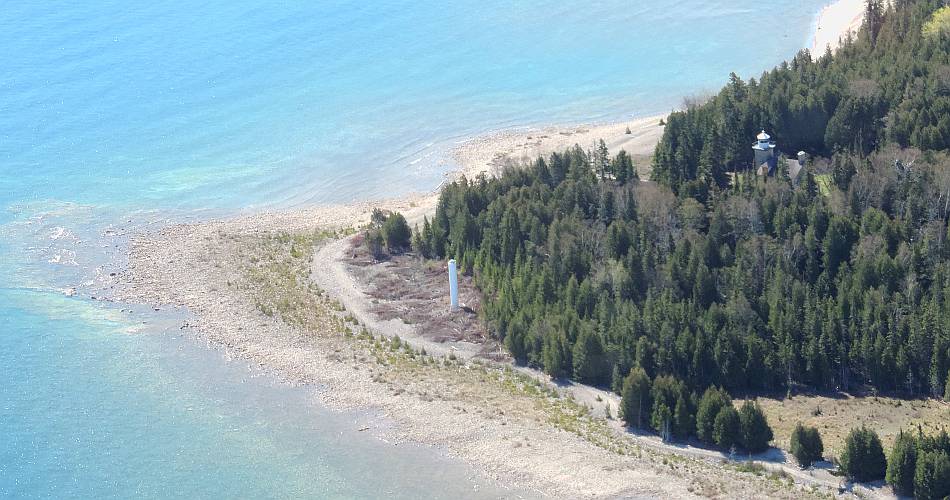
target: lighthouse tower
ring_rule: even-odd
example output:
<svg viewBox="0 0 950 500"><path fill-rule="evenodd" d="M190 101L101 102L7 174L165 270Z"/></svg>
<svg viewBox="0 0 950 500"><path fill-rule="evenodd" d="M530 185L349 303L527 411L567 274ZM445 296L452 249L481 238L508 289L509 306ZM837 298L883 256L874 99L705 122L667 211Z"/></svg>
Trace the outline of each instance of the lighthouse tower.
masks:
<svg viewBox="0 0 950 500"><path fill-rule="evenodd" d="M752 147L755 155L754 168L757 174L762 175L774 175L777 165L777 159L776 144L772 141L770 136L764 130L756 137L756 141Z"/></svg>

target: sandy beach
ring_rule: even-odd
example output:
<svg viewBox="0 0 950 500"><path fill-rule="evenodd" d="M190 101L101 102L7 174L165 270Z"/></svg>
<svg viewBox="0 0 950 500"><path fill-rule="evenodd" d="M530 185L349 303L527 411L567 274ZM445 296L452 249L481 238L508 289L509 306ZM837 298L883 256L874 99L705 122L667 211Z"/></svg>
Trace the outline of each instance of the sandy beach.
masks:
<svg viewBox="0 0 950 500"><path fill-rule="evenodd" d="M520 130L495 132L466 141L451 153L462 174L470 178L483 172L490 173L506 165L532 161L540 156L546 156L555 151L563 151L576 145L591 151L602 138L609 150L615 154L622 149L635 158L641 177L647 177L649 165L648 159L662 136L663 128L659 123L666 118L666 114L640 118L630 121L601 124L585 124L566 126L553 126Z"/></svg>
<svg viewBox="0 0 950 500"><path fill-rule="evenodd" d="M838 46L840 41L847 38L848 33L856 33L860 28L863 21L864 5L864 0L839 0L823 8L819 15L815 32L810 49L811 53L816 57L825 53L826 48L830 46L833 50Z"/></svg>
<svg viewBox="0 0 950 500"><path fill-rule="evenodd" d="M403 212L411 222L434 212L439 190L392 199L333 206L314 207L166 227L133 237L127 267L97 285L124 302L188 308L195 318L181 327L236 358L247 360L291 383L319 386L321 402L335 409L376 409L392 424L361 422L395 445L409 441L437 447L469 464L485 476L502 484L556 498L810 497L829 493L836 483L779 474L758 476L721 463L719 454L696 455L652 445L624 432L588 409L589 401L551 387L503 364L481 360L462 345L433 344L420 336L410 324L376 318L362 284L340 263L349 249L346 237L366 222L373 207ZM661 115L615 123L522 129L487 134L462 143L451 154L459 169L446 175L445 181L493 174L509 166L576 145L590 150L602 138L612 153L624 149L635 158L642 178L648 175L648 159L662 134ZM860 22L861 0L843 0L822 10L812 50L836 40Z"/></svg>

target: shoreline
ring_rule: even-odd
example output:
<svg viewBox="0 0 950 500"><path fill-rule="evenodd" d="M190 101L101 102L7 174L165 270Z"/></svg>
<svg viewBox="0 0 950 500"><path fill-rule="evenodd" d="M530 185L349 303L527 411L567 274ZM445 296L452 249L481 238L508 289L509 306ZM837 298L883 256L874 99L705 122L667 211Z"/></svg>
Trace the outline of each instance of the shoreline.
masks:
<svg viewBox="0 0 950 500"><path fill-rule="evenodd" d="M663 127L658 124L669 116L664 113L615 122L565 125L552 125L512 130L493 131L463 141L450 151L449 156L458 164L458 169L446 175L451 178L462 174L471 179L482 173L490 174L496 169L526 161L532 161L541 156L546 156L555 151L560 152L572 147L576 144L586 149L592 149L596 142L602 139L613 154L624 148L635 160L640 160L638 168L644 167L642 160L653 155L653 150L662 135Z"/></svg>
<svg viewBox="0 0 950 500"><path fill-rule="evenodd" d="M383 420L358 424L390 444L413 443L440 449L469 465L475 473L511 491L533 491L556 498L597 498L633 495L666 498L683 498L727 495L786 497L790 488L806 497L815 492L799 484L769 481L741 471L734 463L721 463L725 455L709 450L685 452L651 438L616 431L616 423L595 416L585 400L507 364L454 355L454 344L439 352L406 333L413 328L393 319L388 322L408 329L393 329L385 322L363 317L373 305L356 284L306 279L316 270L339 269L343 261L322 262L309 253L295 252L298 243L317 252L346 252L348 239L338 239L339 233L316 235L316 231L342 227L333 210L285 214L168 227L134 239L128 268L116 277L116 297L124 302L187 307L195 319L182 325L188 333L233 357L249 362L286 383L319 387L318 402L333 411L372 410ZM267 275L264 281L249 280L249 275ZM296 233L283 231L293 221ZM811 482L822 491L831 485ZM349 286L355 294L340 293Z"/></svg>
<svg viewBox="0 0 950 500"><path fill-rule="evenodd" d="M863 22L864 0L837 0L823 8L819 13L817 18L814 32L811 40L810 51L814 59L825 53L827 47L831 47L832 52L836 51L841 42L851 33L857 33L860 29Z"/></svg>
<svg viewBox="0 0 950 500"><path fill-rule="evenodd" d="M691 497L688 481L669 481L658 460L638 450L636 457L611 456L602 449L572 433L541 423L549 417L540 414L526 420L497 416L516 413L517 408L491 409L468 398L451 395L437 402L408 398L375 380L383 367L342 365L334 362L335 353L354 349L338 337L326 334L337 328L338 317L323 317L315 329L323 333L313 338L309 332L263 314L251 298L231 286L241 281L240 273L232 267L253 252L242 246L240 240L266 238L276 234L311 234L324 231L334 232L328 243L314 251L345 250L347 239L338 239L336 231L365 224L374 207L403 212L410 221L419 221L434 210L440 193L436 191L383 200L264 213L169 226L136 235L131 240L127 267L106 285L117 302L184 307L193 313L193 320L185 324L190 333L232 356L249 362L289 383L321 386L320 403L335 410L375 410L396 424L373 430L395 445L407 441L446 450L472 467L474 471L504 487L564 498L624 495L628 491L664 497ZM662 131L655 116L631 122L497 132L461 143L452 153L461 168L446 175L446 182L495 172L511 161L519 161L526 148L535 152L564 149L576 143L591 147L595 138L640 145L637 154L648 154ZM347 315L359 309L356 295L342 296L332 282L313 280L329 296L346 304ZM392 331L386 326L366 321L376 334L412 337L403 330ZM551 460L527 443L543 442L563 460ZM422 380L427 395L454 385ZM426 346L434 354L448 356L455 352L450 346L442 350ZM583 480L576 476L563 476L562 470L583 471ZM629 470L626 474L607 473L618 468ZM363 359L367 354L353 351L352 355ZM441 421L433 421L433 414L442 415Z"/></svg>
<svg viewBox="0 0 950 500"><path fill-rule="evenodd" d="M270 253L258 245L281 245L281 238L270 232L282 230L286 217L258 217L254 219L175 226L134 240L128 271L119 274L117 296L127 302L183 305L193 312L196 319L187 325L191 333L231 356L245 360L289 383L322 387L317 397L324 406L336 410L378 410L387 424L371 423L372 431L395 446L408 441L445 450L488 479L515 490L535 490L551 496L571 498L621 495L630 490L662 497L690 497L686 482L668 482L658 461L641 455L613 456L575 434L545 423L545 414L533 409L541 400L509 386L524 383L501 368L465 363L451 363L447 358L423 357L424 363L413 362L394 348L373 349L375 340L365 343L340 334L350 308L337 305L331 294L305 287L308 303L302 308L308 319L303 327L290 320L291 312L271 313L254 301L275 294L271 289L253 290L238 268L225 266L247 256L243 262L280 262L288 255ZM298 222L314 230L336 226L332 211L313 223L313 213L299 214ZM309 274L311 255L297 259ZM563 475L565 470L583 471L583 477ZM543 453L531 443L545 443ZM629 471L623 474L611 473L616 467ZM497 378L505 384L488 381Z"/></svg>
<svg viewBox="0 0 950 500"><path fill-rule="evenodd" d="M261 213L164 227L135 235L130 244L127 267L109 285L115 286L115 298L121 302L187 307L196 319L186 324L191 333L233 356L249 361L289 383L322 386L320 402L332 409L375 409L396 424L375 429L395 445L405 441L445 449L484 476L503 485L553 496L594 498L634 494L676 498L724 494L719 488L728 486L730 494L761 494L764 481L717 464L716 454L698 458L634 444L629 454L614 454L577 435L544 421L546 415L514 407L495 392L489 403L479 394L468 394L452 386L471 383L470 378L444 379L441 371L435 378L411 380L386 365L360 361L370 352L337 335L345 314L357 313L359 325L371 324L375 334L407 335L417 349L419 340L408 335L411 328L393 328L372 320L360 303L368 300L355 284L341 284L338 276L314 276L313 267L333 268L347 247L338 232L365 224L373 207L403 212L411 224L434 211L442 186L463 176L491 175L512 164L578 145L587 149L602 137L613 155L622 148L634 157L642 179L649 177L643 168L662 134L664 114L608 124L553 126L490 132L461 142L448 153L458 168L445 174L445 180L433 191L380 200ZM261 291L240 288L247 278L234 265L249 262L268 262L280 257L252 245L275 245L276 235L314 234L329 231L329 243L315 247L309 259L334 259L329 267L316 260L307 268L324 302L308 329L268 314L252 296ZM812 43L813 54L821 42L834 43L854 27L858 0L840 0L820 11ZM457 371L492 376L497 368L462 361ZM513 398L524 405L536 401L518 392ZM531 443L544 443L544 449L533 448ZM344 310L333 312L338 302Z"/></svg>

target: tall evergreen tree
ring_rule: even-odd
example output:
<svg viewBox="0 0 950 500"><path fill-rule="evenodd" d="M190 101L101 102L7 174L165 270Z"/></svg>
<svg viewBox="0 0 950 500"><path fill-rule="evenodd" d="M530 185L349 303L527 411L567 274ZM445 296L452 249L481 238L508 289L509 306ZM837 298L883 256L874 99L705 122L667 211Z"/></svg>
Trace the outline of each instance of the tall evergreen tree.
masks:
<svg viewBox="0 0 950 500"><path fill-rule="evenodd" d="M944 499L950 495L950 457L945 450L937 451L924 451L917 458L914 480L914 492L917 500L933 500Z"/></svg>
<svg viewBox="0 0 950 500"><path fill-rule="evenodd" d="M769 443L773 437L773 433L762 410L757 404L747 400L740 408L739 413L741 429L741 444L743 448L752 453L758 453L764 451L769 448Z"/></svg>
<svg viewBox="0 0 950 500"><path fill-rule="evenodd" d="M886 481L902 494L910 496L914 496L914 477L916 469L917 453L917 440L911 435L901 431L895 441L887 460Z"/></svg>
<svg viewBox="0 0 950 500"><path fill-rule="evenodd" d="M642 429L652 413L651 396L651 382L645 371L640 367L634 367L624 381L621 402L621 417L628 426Z"/></svg>
<svg viewBox="0 0 950 500"><path fill-rule="evenodd" d="M839 459L842 470L850 479L861 482L873 481L885 478L886 468L886 460L880 440L876 432L864 427L852 429L846 439L845 448Z"/></svg>
<svg viewBox="0 0 950 500"><path fill-rule="evenodd" d="M728 450L737 445L741 445L742 433L739 414L732 405L722 407L716 416L713 427L713 438L716 444L722 448Z"/></svg>
<svg viewBox="0 0 950 500"><path fill-rule="evenodd" d="M582 382L596 384L604 383L609 373L605 349L600 334L588 329L583 331L575 344L573 351L573 370L574 378Z"/></svg>
<svg viewBox="0 0 950 500"><path fill-rule="evenodd" d="M803 426L799 421L792 433L790 441L790 451L796 459L801 467L806 468L812 465L813 463L822 459L823 449L823 444L817 428Z"/></svg>

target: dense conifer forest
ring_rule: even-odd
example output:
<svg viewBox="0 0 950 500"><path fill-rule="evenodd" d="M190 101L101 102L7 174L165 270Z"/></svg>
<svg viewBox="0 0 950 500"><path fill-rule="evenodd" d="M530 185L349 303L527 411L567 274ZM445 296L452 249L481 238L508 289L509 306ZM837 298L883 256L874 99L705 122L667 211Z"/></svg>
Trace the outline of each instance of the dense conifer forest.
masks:
<svg viewBox="0 0 950 500"><path fill-rule="evenodd" d="M416 250L430 258L456 257L485 294L483 318L516 358L552 374L616 388L634 366L642 367L651 378L668 374L698 393L716 385L737 393L784 390L799 385L820 390L878 390L905 394L944 396L950 364L950 246L947 241L950 212L950 163L942 150L950 136L950 35L924 35L924 26L939 5L932 1L905 1L894 10L883 11L835 55L826 54L813 61L807 50L755 81L732 80L721 93L704 104L671 115L653 162L653 182L640 182L626 153L611 157L603 146L591 152L577 147L493 179L463 180L444 189L434 218L417 231ZM765 179L748 173L755 133L767 128L784 148L830 155L811 162L797 185L782 176Z"/></svg>
<svg viewBox="0 0 950 500"><path fill-rule="evenodd" d="M950 14L935 0L896 0L890 9L873 0L868 3L863 30L834 54L813 55L805 51L758 78L745 81L734 75L718 95L671 114L653 160L650 181L640 181L631 158L623 150L611 155L603 144L591 151L576 147L491 178L462 180L444 188L435 216L413 232L413 248L425 258L456 258L483 293L482 319L516 359L553 375L611 388L624 396L624 420L675 437L693 437L728 448L763 449L773 436L755 404L734 409L729 395L781 394L793 390L883 392L912 397L950 397L950 161L945 151L950 141ZM762 128L770 132L784 152L806 151L813 158L795 183L782 167L774 178L752 174L752 142ZM802 428L795 446L806 462L821 456L818 432ZM883 466L860 459L863 433L849 459L856 476L883 475ZM945 466L945 454L928 459L926 475ZM942 447L927 445L926 453L935 454Z"/></svg>

